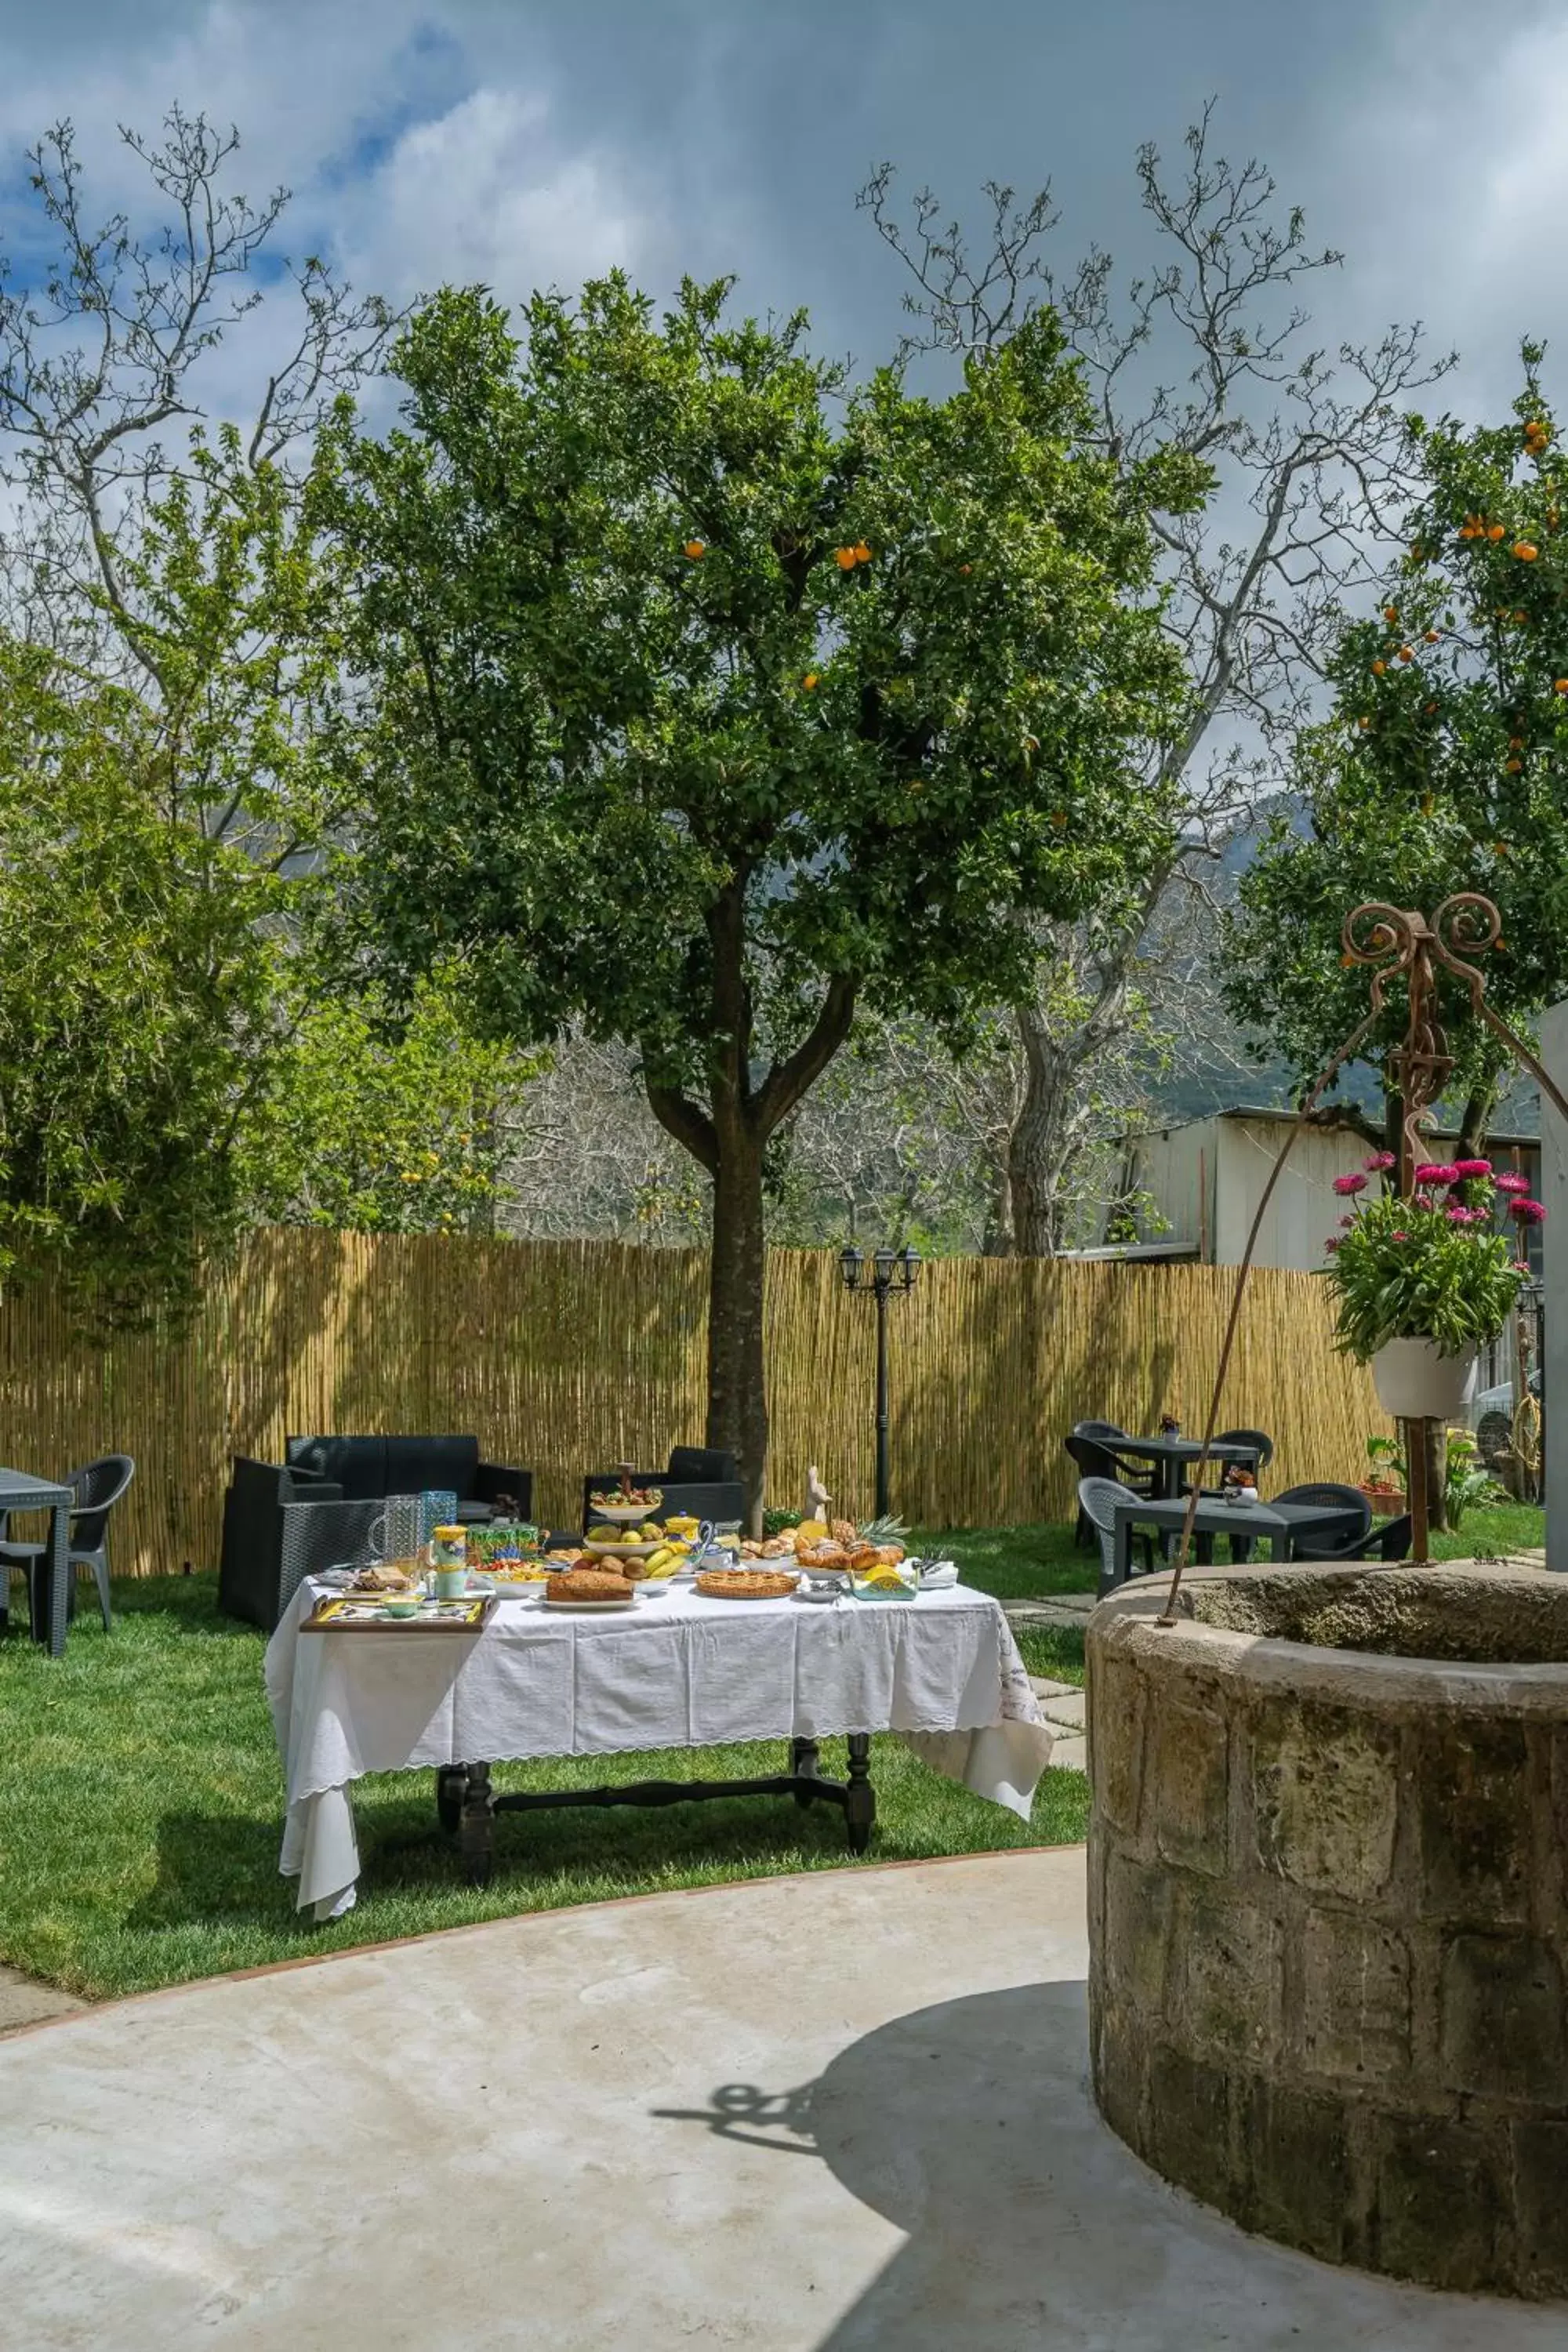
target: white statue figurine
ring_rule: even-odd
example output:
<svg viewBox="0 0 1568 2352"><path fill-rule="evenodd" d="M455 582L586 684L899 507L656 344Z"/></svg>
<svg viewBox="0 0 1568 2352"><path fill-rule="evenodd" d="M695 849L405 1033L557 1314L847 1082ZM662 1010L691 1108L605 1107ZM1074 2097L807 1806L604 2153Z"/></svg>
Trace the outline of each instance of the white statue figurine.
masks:
<svg viewBox="0 0 1568 2352"><path fill-rule="evenodd" d="M822 1484L817 1465L813 1465L808 1469L803 1511L803 1519L826 1522L827 1509L832 1498Z"/></svg>

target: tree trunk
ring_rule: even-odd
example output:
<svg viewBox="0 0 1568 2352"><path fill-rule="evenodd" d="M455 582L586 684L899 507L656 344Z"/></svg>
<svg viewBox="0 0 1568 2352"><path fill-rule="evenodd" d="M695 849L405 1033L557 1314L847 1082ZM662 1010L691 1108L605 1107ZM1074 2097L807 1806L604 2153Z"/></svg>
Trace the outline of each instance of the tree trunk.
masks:
<svg viewBox="0 0 1568 2352"><path fill-rule="evenodd" d="M714 1177L709 1317L707 1444L735 1454L745 1490L745 1520L749 1534L761 1536L768 1435L763 1345L763 1293L765 1260L762 1146L743 1115L722 1122L719 1130L719 1157Z"/></svg>
<svg viewBox="0 0 1568 2352"><path fill-rule="evenodd" d="M1074 1066L1057 1052L1046 1014L1037 1003L1019 1007L1017 1022L1026 1058L1024 1097L1008 1143L1008 1180L1011 1203L1013 1252L1019 1256L1051 1256L1063 1247L1063 1185L1070 1146L1074 1091Z"/></svg>

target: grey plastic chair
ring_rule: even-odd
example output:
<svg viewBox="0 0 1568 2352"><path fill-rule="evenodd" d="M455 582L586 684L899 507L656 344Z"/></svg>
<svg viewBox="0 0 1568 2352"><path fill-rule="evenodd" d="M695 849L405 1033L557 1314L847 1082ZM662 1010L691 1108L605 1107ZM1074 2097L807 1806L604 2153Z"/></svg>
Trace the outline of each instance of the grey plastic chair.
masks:
<svg viewBox="0 0 1568 2352"><path fill-rule="evenodd" d="M1101 1563L1100 1591L1110 1589L1115 1575L1115 1543L1113 1506L1145 1499L1118 1481L1102 1477L1088 1477L1079 1482L1078 1491L1079 1508L1095 1534L1100 1549ZM1153 1538L1149 1531L1133 1528L1132 1542L1142 1551L1146 1570L1153 1570Z"/></svg>
<svg viewBox="0 0 1568 2352"><path fill-rule="evenodd" d="M123 1496L135 1474L132 1457L111 1454L69 1473L65 1482L78 1496L78 1507L70 1514L68 1538L68 1574L73 1579L78 1566L88 1566L93 1572L104 1628L111 1628L107 1540L108 1520L114 1505ZM0 1572L20 1568L26 1574L30 1613L36 1625L42 1608L47 1544L41 1542L20 1544L0 1540Z"/></svg>

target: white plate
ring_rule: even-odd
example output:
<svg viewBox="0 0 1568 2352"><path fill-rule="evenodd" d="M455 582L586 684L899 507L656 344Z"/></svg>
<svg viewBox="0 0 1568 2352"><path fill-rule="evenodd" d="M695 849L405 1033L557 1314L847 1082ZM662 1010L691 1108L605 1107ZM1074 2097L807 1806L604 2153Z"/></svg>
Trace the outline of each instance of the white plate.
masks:
<svg viewBox="0 0 1568 2352"><path fill-rule="evenodd" d="M542 1596L541 1606L550 1609L574 1612L625 1611L635 1606L637 1595L634 1591L626 1600L605 1599L570 1601L552 1598L546 1593Z"/></svg>
<svg viewBox="0 0 1568 2352"><path fill-rule="evenodd" d="M633 1506L623 1503L603 1505L595 1500L590 1499L589 1511L606 1522L639 1525L656 1518L662 1500L660 1496L660 1500L652 1504Z"/></svg>

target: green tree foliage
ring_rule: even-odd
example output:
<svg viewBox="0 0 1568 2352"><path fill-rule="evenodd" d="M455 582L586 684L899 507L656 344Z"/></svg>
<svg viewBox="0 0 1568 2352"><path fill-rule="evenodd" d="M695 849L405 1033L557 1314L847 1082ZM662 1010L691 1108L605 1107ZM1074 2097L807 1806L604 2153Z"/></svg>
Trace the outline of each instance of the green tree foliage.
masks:
<svg viewBox="0 0 1568 2352"><path fill-rule="evenodd" d="M1172 813L1136 780L1134 750L1172 724L1182 680L1152 597L1151 505L1191 502L1203 478L1190 460L1125 468L1088 454L1089 410L1052 318L1042 313L942 402L911 398L890 371L856 390L805 350L804 323L731 322L725 287L687 287L663 321L618 278L529 306L521 341L483 293L445 292L417 313L393 362L407 390L405 429L348 446L345 528L363 565L361 661L381 695L373 834L363 866L371 941L388 972L417 972L458 945L467 951L478 1013L494 1033L537 1041L580 1017L591 1035L633 1045L654 1114L713 1181L708 1433L739 1454L759 1508L767 1435L762 1350L764 1147L849 1035L858 1006L924 1016L961 1038L980 1007L1023 993L1033 971L1026 917L1079 915L1118 881Z"/></svg>
<svg viewBox="0 0 1568 2352"><path fill-rule="evenodd" d="M251 1211L260 1221L379 1232L490 1230L503 1181L508 1105L533 1068L509 1048L468 1035L448 976L417 983L408 1019L395 1027L380 1018L374 1000L331 996L309 1008L273 1062L268 1096L245 1130L244 1178Z"/></svg>
<svg viewBox="0 0 1568 2352"><path fill-rule="evenodd" d="M0 1266L30 1270L58 1265L100 1312L121 1318L191 1303L204 1253L229 1239L244 1215L235 1140L264 1063L273 1016L278 950L271 928L287 886L240 850L169 816L163 794L168 749L134 695L68 678L47 652L0 641Z"/></svg>
<svg viewBox="0 0 1568 2352"><path fill-rule="evenodd" d="M1568 548L1563 536L1564 473L1554 422L1537 379L1541 351L1525 347L1525 383L1508 424L1477 429L1410 420L1410 442L1425 475L1424 494L1410 520L1407 552L1384 583L1378 612L1344 626L1331 668L1335 707L1300 743L1300 802L1279 812L1241 887L1229 939L1231 1006L1255 1037L1286 1053L1304 1079L1315 1075L1367 1010L1367 972L1341 961L1342 919L1362 899L1381 899L1428 914L1454 893L1479 889L1496 900L1503 919L1503 945L1484 960L1489 999L1517 1027L1568 988ZM1500 1049L1466 1020L1463 987L1445 979L1442 1006L1459 1060L1456 1082L1471 1092L1468 1130L1484 1121L1501 1066ZM1370 1055L1380 1060L1405 1022L1398 991Z"/></svg>

